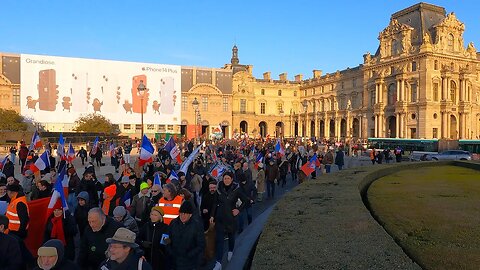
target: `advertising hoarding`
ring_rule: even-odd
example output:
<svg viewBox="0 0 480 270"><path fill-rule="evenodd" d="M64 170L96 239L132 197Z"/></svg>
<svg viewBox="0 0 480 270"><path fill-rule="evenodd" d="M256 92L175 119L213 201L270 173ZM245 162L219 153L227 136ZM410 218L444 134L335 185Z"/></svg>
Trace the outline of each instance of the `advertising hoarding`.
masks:
<svg viewBox="0 0 480 270"><path fill-rule="evenodd" d="M181 66L171 65L74 58L22 54L20 67L21 73L21 114L42 123L72 123L81 116L91 113L97 113L103 115L115 124L139 124L143 107L144 119L144 124L179 125L181 120L180 114L181 88ZM141 82L147 87L143 97L136 90Z"/></svg>

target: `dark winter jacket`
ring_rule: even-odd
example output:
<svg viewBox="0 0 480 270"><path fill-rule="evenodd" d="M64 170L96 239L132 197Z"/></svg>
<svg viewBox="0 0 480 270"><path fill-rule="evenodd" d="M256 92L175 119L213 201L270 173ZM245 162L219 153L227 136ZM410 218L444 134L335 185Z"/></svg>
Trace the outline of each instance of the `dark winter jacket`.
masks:
<svg viewBox="0 0 480 270"><path fill-rule="evenodd" d="M235 209L241 210L245 207L245 203L249 200L245 194L240 190L239 184L232 182L231 186L225 186L224 182L222 181L218 183L217 190L218 195L215 202L211 212L212 217L214 217L214 221L219 224L224 226L226 231L233 234L236 230L236 218L237 217L233 216L232 210ZM238 198L242 201L242 205L236 206Z"/></svg>
<svg viewBox="0 0 480 270"><path fill-rule="evenodd" d="M64 235L66 243L65 250L65 257L70 260L74 261L75 257L75 247L74 238L78 231L73 217L68 210L65 212L65 216L62 220L63 224ZM53 226L52 220L53 216L53 212L48 219L46 224L44 236L44 242L45 242L51 239L51 235Z"/></svg>
<svg viewBox="0 0 480 270"><path fill-rule="evenodd" d="M245 203L245 207L251 207L251 200L255 200L256 191L254 183L251 181L245 181L240 183L240 188L243 193L247 198L248 196L248 200L243 203Z"/></svg>
<svg viewBox="0 0 480 270"><path fill-rule="evenodd" d="M266 181L274 182L275 179L279 180L279 171L278 167L275 163L272 165L271 165L268 163L266 167L265 174Z"/></svg>
<svg viewBox="0 0 480 270"><path fill-rule="evenodd" d="M171 242L168 246L169 252L173 257L174 265L174 269L178 270L197 269L199 266L201 255L203 255L205 246L205 238L202 225L195 218L191 218L186 223L182 223L179 216L170 223L169 230L169 235Z"/></svg>
<svg viewBox="0 0 480 270"><path fill-rule="evenodd" d="M0 263L1 269L6 270L14 270L21 269L22 265L23 265L22 261L22 257L18 240L12 236L4 234L5 233L0 233Z"/></svg>
<svg viewBox="0 0 480 270"><path fill-rule="evenodd" d="M138 270L139 260L142 259L142 270L152 270L152 268L150 264L142 258L142 253L135 250L131 250L131 251L127 258L120 264L115 261L113 261L109 259L105 260L99 265L98 269L105 270Z"/></svg>
<svg viewBox="0 0 480 270"><path fill-rule="evenodd" d="M99 200L98 191L104 190L103 189L103 185L98 181L94 179L90 180L88 180L82 179L79 183L78 187L76 189L76 195L78 195L81 191L85 191L89 194L90 204L93 207L97 207L99 204Z"/></svg>
<svg viewBox="0 0 480 270"><path fill-rule="evenodd" d="M42 246L45 247L54 247L57 251L58 257L57 262L53 268L50 269L52 270L80 270L80 268L75 264L71 261L66 258L64 258L64 249L63 245L61 241L56 239L53 239L48 241ZM42 269L39 265L34 269L36 270L40 270Z"/></svg>
<svg viewBox="0 0 480 270"><path fill-rule="evenodd" d="M93 232L90 226L86 227L84 234L81 240L80 247L79 256L77 261L82 268L86 268L90 267L94 269L97 269L101 262L105 260L105 252L108 248L108 244L106 243L106 239L112 237L120 226L122 225L107 216L104 226L97 232Z"/></svg>
<svg viewBox="0 0 480 270"><path fill-rule="evenodd" d="M167 253L165 245L160 244L160 240L163 234L168 234L169 226L162 222L153 223L149 220L141 229L137 241L141 248L144 250L146 259L151 265L153 269L165 269L165 261L167 257Z"/></svg>
<svg viewBox="0 0 480 270"><path fill-rule="evenodd" d="M80 206L79 203L75 209L74 214L74 215L76 223L78 226L80 237L82 237L85 229L88 225L88 212L91 208L89 202L89 196L87 192L83 192L87 194L80 194L80 195L86 202L85 206Z"/></svg>

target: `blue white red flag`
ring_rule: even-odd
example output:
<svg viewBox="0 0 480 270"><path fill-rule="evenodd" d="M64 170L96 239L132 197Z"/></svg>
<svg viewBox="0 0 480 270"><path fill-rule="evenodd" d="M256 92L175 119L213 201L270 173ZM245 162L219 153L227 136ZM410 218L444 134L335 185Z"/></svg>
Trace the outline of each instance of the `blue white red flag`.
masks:
<svg viewBox="0 0 480 270"><path fill-rule="evenodd" d="M275 152L279 153L282 157L283 156L285 155L285 151L280 141L281 140L277 140L277 144L275 146Z"/></svg>
<svg viewBox="0 0 480 270"><path fill-rule="evenodd" d="M91 154L94 155L96 154L99 147L99 140L98 136L97 136L94 141L91 149Z"/></svg>
<svg viewBox="0 0 480 270"><path fill-rule="evenodd" d="M177 180L177 182L179 178L178 176L174 170L172 170L170 175L167 179L166 182L169 183L173 180Z"/></svg>
<svg viewBox="0 0 480 270"><path fill-rule="evenodd" d="M71 163L75 158L76 157L75 155L75 151L71 143L69 143L69 146L67 156L67 161Z"/></svg>
<svg viewBox="0 0 480 270"><path fill-rule="evenodd" d="M255 163L254 165L256 169L258 169L258 165L263 162L264 157L262 153L261 152L259 153L258 154L256 158Z"/></svg>
<svg viewBox="0 0 480 270"><path fill-rule="evenodd" d="M65 160L66 159L65 154L65 141L63 137L63 136L62 132L60 135L58 144L57 149L57 155L63 160Z"/></svg>
<svg viewBox="0 0 480 270"><path fill-rule="evenodd" d="M62 182L66 175L66 171L65 170L66 166L63 166L60 171L55 182L52 195L47 209L47 217L49 217L53 211L54 207L57 202L57 200L60 200L63 210L64 216L65 218L65 211L68 210L68 206L63 187Z"/></svg>
<svg viewBox="0 0 480 270"><path fill-rule="evenodd" d="M36 173L35 172L43 170L47 167L50 166L49 157L48 151L45 151L35 162L31 167L32 172Z"/></svg>
<svg viewBox="0 0 480 270"><path fill-rule="evenodd" d="M131 205L132 199L132 195L131 190L128 190L121 199L121 201L120 202L124 204L127 208L128 207Z"/></svg>
<svg viewBox="0 0 480 270"><path fill-rule="evenodd" d="M308 176L313 172L315 171L317 159L317 154L315 153L309 161L303 165L302 164L301 170Z"/></svg>
<svg viewBox="0 0 480 270"><path fill-rule="evenodd" d="M201 145L200 145L196 147L188 157L182 164L179 171L181 171L187 174L187 171L190 164L192 163L196 156L198 154L201 147Z"/></svg>
<svg viewBox="0 0 480 270"><path fill-rule="evenodd" d="M29 150L32 150L40 148L43 146L41 139L39 136L38 131L35 131L35 132L32 137L31 143L29 147Z"/></svg>
<svg viewBox="0 0 480 270"><path fill-rule="evenodd" d="M110 157L113 157L115 153L115 147L113 143L114 142L111 142L109 147L109 151Z"/></svg>
<svg viewBox="0 0 480 270"><path fill-rule="evenodd" d="M161 186L161 182L160 173L156 173L154 179L153 185L157 185Z"/></svg>
<svg viewBox="0 0 480 270"><path fill-rule="evenodd" d="M152 155L153 157L154 149L154 148L150 141L145 134L143 138L142 137L142 142L141 147L139 161L139 165L142 166L147 163L151 163L153 160Z"/></svg>
<svg viewBox="0 0 480 270"><path fill-rule="evenodd" d="M172 136L164 147L164 148L168 153L169 151L170 157L174 160L176 160L178 164L181 164L182 162L181 158L180 151L176 145Z"/></svg>

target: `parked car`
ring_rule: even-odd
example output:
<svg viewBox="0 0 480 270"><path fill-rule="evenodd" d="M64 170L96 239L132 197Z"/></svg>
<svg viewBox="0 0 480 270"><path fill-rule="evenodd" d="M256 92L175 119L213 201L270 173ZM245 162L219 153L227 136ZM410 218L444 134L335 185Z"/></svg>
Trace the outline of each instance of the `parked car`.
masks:
<svg viewBox="0 0 480 270"><path fill-rule="evenodd" d="M461 150L446 150L448 151L439 152L441 153L431 155L427 155L426 160L432 160L436 161L443 160L472 160L472 156L470 152Z"/></svg>

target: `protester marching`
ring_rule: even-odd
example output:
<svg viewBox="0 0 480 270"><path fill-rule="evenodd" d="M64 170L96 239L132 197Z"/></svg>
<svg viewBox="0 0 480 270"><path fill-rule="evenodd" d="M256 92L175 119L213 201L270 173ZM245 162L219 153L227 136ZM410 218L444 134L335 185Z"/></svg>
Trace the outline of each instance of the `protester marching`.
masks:
<svg viewBox="0 0 480 270"><path fill-rule="evenodd" d="M102 269L212 269L220 269L233 258L236 237L253 221L253 204L263 204L276 198L279 189L285 189L288 180L295 184L320 177L322 173L328 173L335 164L340 171L344 166L344 146L328 142L318 142L296 138L289 139L253 138L219 139L203 141L171 138L155 142L144 136L138 145L139 155L132 153L132 142L101 142L98 138L77 150L61 134L57 142L44 142L36 131L29 145L24 142L19 143L19 160L17 165L12 153L0 159L0 236L9 248L0 247L0 262L9 269ZM110 163L105 165L103 154L110 156Z"/></svg>

